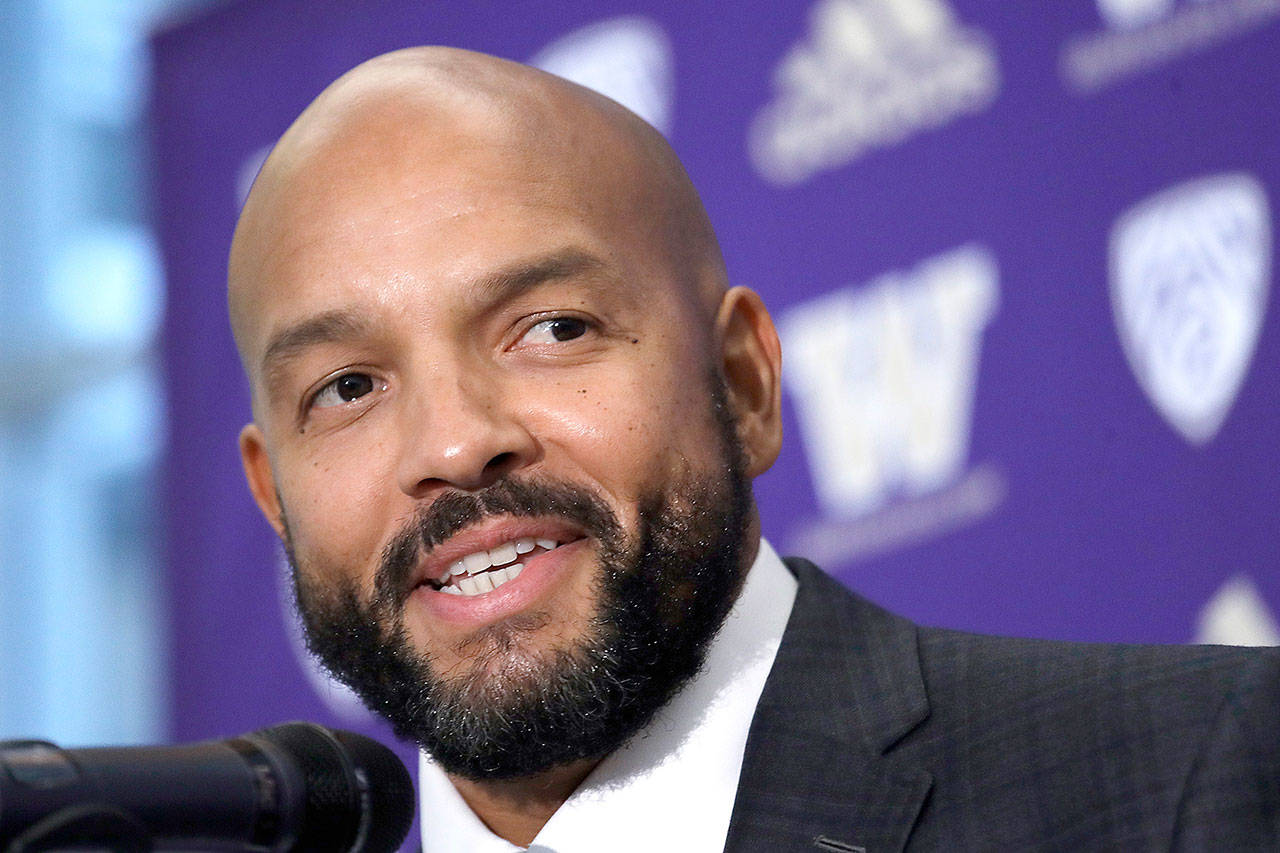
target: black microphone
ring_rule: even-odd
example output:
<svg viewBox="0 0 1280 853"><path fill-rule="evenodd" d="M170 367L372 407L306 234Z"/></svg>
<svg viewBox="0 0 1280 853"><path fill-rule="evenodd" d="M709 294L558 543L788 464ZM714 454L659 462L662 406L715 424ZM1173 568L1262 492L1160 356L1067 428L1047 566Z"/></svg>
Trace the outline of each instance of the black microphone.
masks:
<svg viewBox="0 0 1280 853"><path fill-rule="evenodd" d="M9 853L77 849L124 851L189 850L289 851L391 853L403 842L414 816L414 787L405 766L391 750L368 737L304 722L289 722L230 739L179 746L62 749L44 741L0 741L0 848Z"/></svg>

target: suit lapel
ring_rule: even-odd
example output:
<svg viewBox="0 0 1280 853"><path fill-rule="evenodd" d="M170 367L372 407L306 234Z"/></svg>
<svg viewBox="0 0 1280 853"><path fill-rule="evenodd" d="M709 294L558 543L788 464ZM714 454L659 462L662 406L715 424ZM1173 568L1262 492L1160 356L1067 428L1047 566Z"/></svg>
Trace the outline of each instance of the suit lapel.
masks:
<svg viewBox="0 0 1280 853"><path fill-rule="evenodd" d="M920 670L915 626L854 596L806 561L788 560L799 581L796 602L750 730L726 848L733 853L768 850L899 851L905 845L932 783L929 773L894 754L891 747L928 716L928 703Z"/></svg>

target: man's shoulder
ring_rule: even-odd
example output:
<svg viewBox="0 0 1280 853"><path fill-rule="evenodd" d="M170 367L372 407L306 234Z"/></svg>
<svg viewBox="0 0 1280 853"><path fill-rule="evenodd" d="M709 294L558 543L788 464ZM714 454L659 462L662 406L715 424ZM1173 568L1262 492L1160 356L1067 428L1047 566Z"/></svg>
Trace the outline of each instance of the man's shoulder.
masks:
<svg viewBox="0 0 1280 853"><path fill-rule="evenodd" d="M930 701L930 721L916 733L922 743L942 737L953 744L1000 744L1002 748L973 759L976 772L1036 756L1051 755L1063 775L1086 779L1122 766L1136 774L1167 773L1170 785L1189 772L1211 737L1234 717L1259 717L1280 706L1280 649L1193 645L1146 645L1078 642L989 636L944 629L918 628L920 669ZM1252 735L1269 737L1261 728Z"/></svg>
<svg viewBox="0 0 1280 853"><path fill-rule="evenodd" d="M797 575L803 593L798 600L811 606L818 601L830 611L800 616L797 622L810 624L809 631L826 634L842 624L860 626L854 629L864 643L884 639L901 647L903 634L913 636L922 673L933 697L951 690L977 691L989 696L1012 692L1061 690L1072 693L1176 690L1186 696L1188 690L1217 695L1234 684L1280 672L1280 648L1254 648L1206 645L1153 645L1083 642L992 635L918 625L871 602L847 588L808 561L788 557L787 564Z"/></svg>
<svg viewBox="0 0 1280 853"><path fill-rule="evenodd" d="M1275 708L1280 707L1280 649L1100 644L990 636L916 625L858 596L804 561L787 561L801 583L788 637L794 644L783 659L806 679L779 675L778 704L806 689L827 701L821 716L831 729L847 724L879 757L872 761L926 773L932 790L912 840L928 849L930 842L1040 849L1052 838L1067 846L1108 840L1123 845L1194 848L1199 833L1231 830L1247 850L1256 838L1273 839L1280 829L1261 818L1280 803L1280 741L1274 727ZM836 701L854 710L833 711Z"/></svg>
<svg viewBox="0 0 1280 853"><path fill-rule="evenodd" d="M1161 709L1163 716L1210 711L1228 691L1258 678L1280 676L1280 649L1205 645L1163 645L1085 642L986 635L942 628L918 627L921 666L926 679L938 696L952 691L977 692L992 696L1021 695L1051 696L1061 703L1107 701L1106 707L1117 710Z"/></svg>

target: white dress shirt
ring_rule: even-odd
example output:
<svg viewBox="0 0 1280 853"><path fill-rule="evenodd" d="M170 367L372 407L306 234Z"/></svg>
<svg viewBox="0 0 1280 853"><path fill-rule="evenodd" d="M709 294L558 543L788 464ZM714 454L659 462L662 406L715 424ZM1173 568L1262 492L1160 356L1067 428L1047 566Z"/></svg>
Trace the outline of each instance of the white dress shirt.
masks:
<svg viewBox="0 0 1280 853"><path fill-rule="evenodd" d="M781 640L795 598L797 582L763 538L738 600L710 645L703 668L643 730L600 763L538 833L528 850L538 853L594 853L606 849L613 853L721 851L725 844L750 723ZM468 807L440 768L424 752L420 756L419 798L423 853L510 853L524 849L495 836Z"/></svg>

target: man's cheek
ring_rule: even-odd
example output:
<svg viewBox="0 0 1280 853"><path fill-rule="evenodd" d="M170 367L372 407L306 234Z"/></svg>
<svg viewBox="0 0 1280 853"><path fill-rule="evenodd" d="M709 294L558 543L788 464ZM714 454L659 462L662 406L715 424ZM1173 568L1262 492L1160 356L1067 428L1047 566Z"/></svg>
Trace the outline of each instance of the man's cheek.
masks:
<svg viewBox="0 0 1280 853"><path fill-rule="evenodd" d="M314 510L326 509L331 512L314 511L295 521L291 515L290 528L294 555L300 566L313 580L330 588L340 585L355 585L363 598L367 597L372 588L381 547L377 539L369 534L374 528L343 512L332 513L333 508L321 502Z"/></svg>
<svg viewBox="0 0 1280 853"><path fill-rule="evenodd" d="M376 529L377 516L391 511L387 505L395 496L396 482L374 467L368 457L362 459L358 457L349 461L307 460L287 482L292 485L290 507L296 505L305 510L308 518L320 520L315 526L335 532L345 531L350 533L357 529Z"/></svg>

